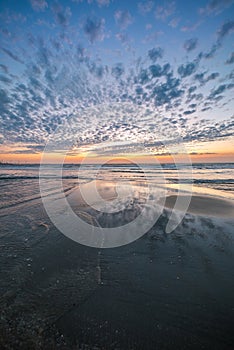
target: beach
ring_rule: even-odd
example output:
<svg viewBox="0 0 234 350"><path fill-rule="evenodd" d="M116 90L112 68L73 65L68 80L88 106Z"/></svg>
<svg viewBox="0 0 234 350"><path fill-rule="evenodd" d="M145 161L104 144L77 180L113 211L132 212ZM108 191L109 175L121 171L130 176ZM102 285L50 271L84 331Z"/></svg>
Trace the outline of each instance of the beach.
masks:
<svg viewBox="0 0 234 350"><path fill-rule="evenodd" d="M233 192L230 176L232 164L225 167L218 181L200 186L195 185L189 208L182 221L172 233L165 233L165 227L178 194L172 169L167 168L167 187L165 208L157 222L147 233L132 243L118 248L98 249L85 246L71 240L62 234L51 222L42 204L38 181L38 167L1 169L1 237L0 303L1 309L0 332L0 348L5 349L195 349L231 349L234 341L233 329L234 317L234 271ZM65 168L63 184L65 195L74 212L89 223L91 219L104 227L112 227L130 220L123 208L117 219L115 213L103 214L92 208L93 203L98 204L96 196L87 206L80 193L85 189L93 193L92 167L87 168L77 180L77 167ZM120 178L129 182L129 171L135 192L140 191L130 210L136 212L134 205L144 205L147 191L137 169L116 166L103 170L96 183L100 196L110 203L124 193L116 184ZM207 169L200 169L195 182L207 177ZM152 174L157 187L157 169L147 168L148 174ZM49 197L58 198L57 190L51 186ZM185 190L180 196L188 196ZM210 179L213 169L209 169Z"/></svg>
<svg viewBox="0 0 234 350"><path fill-rule="evenodd" d="M234 93L234 0L164 1L143 0L135 1L99 0L0 0L1 36L0 89L0 350L234 350Z"/></svg>

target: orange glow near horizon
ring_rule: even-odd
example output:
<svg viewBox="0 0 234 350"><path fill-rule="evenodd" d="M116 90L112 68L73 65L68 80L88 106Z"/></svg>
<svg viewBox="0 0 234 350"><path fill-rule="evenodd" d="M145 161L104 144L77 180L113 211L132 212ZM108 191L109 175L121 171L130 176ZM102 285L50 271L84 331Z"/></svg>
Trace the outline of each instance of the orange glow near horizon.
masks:
<svg viewBox="0 0 234 350"><path fill-rule="evenodd" d="M87 158L86 163L95 164L108 162L114 164L127 163L129 157L133 162L140 163L155 163L155 158L161 163L173 163L174 161L173 157L169 155L149 156L145 155L122 155L124 156L110 157L99 157L101 156ZM195 163L218 162L234 162L234 152L220 152L218 153L189 154L191 161ZM30 154L5 153L0 155L0 161L8 163L40 163L42 157L42 153ZM76 156L66 156L64 163L81 163L85 156L78 155ZM51 154L46 161L49 163L58 163L61 159L61 155ZM183 162L183 156L177 155L175 158L177 162Z"/></svg>
<svg viewBox="0 0 234 350"><path fill-rule="evenodd" d="M209 142L187 144L186 147L188 154L192 162L196 163L203 162L234 162L234 156L233 139L223 140ZM68 153L64 161L66 163L81 163L84 158L87 157L85 163L95 164L109 162L118 164L119 163L124 163L128 162L127 159L137 163L154 163L155 159L162 163L173 163L174 159L171 155L155 154L155 156L150 154L121 154L114 156L102 156L98 155L93 152L89 154L84 147L83 152L77 153L77 155ZM0 146L0 162L19 163L40 163L43 153L22 153L29 150L25 145L15 144L16 145L6 146L4 145ZM60 163L63 158L63 154L58 152L59 153L52 153L47 156L47 163ZM186 158L179 154L174 157L177 162L184 162Z"/></svg>

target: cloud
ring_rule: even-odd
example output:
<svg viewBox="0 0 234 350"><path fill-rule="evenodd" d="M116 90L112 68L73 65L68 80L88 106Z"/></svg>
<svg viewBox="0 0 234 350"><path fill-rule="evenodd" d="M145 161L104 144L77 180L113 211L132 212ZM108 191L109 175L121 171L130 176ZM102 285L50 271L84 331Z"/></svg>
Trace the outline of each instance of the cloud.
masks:
<svg viewBox="0 0 234 350"><path fill-rule="evenodd" d="M194 104L189 105L189 108L193 109L197 107L197 104L192 103Z"/></svg>
<svg viewBox="0 0 234 350"><path fill-rule="evenodd" d="M7 74L8 72L8 67L6 65L2 64L0 64L0 68L1 68L3 72Z"/></svg>
<svg viewBox="0 0 234 350"><path fill-rule="evenodd" d="M206 130L207 127L214 138L230 134L230 129L217 126L218 132L207 126L208 122L191 126L192 116L197 111L197 122L204 111L212 110L223 95L223 100L219 106L230 98L229 90L233 88L232 80L224 79L230 67L226 67L224 71L210 72L203 61L202 71L198 71L198 61L211 55L210 51L202 53L194 61L188 62L181 56L178 67L172 57L168 58L161 47L154 47L155 44L145 46L146 52L141 51L141 59L134 54L134 60L128 61L129 57L123 54L124 50L117 52L106 47L89 47L88 40L92 43L105 38L105 20L89 17L83 24L84 33L77 33L71 25L65 36L60 36L61 32L57 27L51 36L34 39L27 48L28 41L24 48L27 55L18 55L22 43L10 42L5 54L15 60L25 60L24 67L20 66L20 78L14 78L8 71L6 66L2 65L0 79L7 85L0 92L0 101L1 115L5 119L4 132L5 140L27 142L36 142L41 146L63 121L77 125L77 142L81 145L92 145L106 141L115 142L120 138L130 142L131 146L115 147L116 154L121 151L135 150L138 145L144 149L159 146L155 142L155 131L166 129L162 116L183 130L186 142L190 140L207 140L211 137ZM115 37L125 45L129 44L129 37L121 27ZM187 52L194 50L197 43L189 39L184 44ZM68 25L69 21L58 17L55 21L63 27ZM60 136L66 140L71 140L74 136L71 132ZM98 105L105 109L106 104L111 106L109 111L101 113ZM101 59L103 51L108 49L111 56ZM209 90L203 89L202 85L209 81ZM10 64L8 70L13 71L16 64ZM111 108L115 103L119 105L118 109ZM132 108L122 105L132 103ZM82 35L87 37L86 46ZM64 41L70 38L69 45ZM100 11L95 3L94 9ZM90 107L93 112L86 112ZM219 75L221 83L217 83Z"/></svg>
<svg viewBox="0 0 234 350"><path fill-rule="evenodd" d="M95 77L100 79L103 78L104 75L106 70L106 67L102 66L104 65L98 64L95 62L93 62L90 66L90 71Z"/></svg>
<svg viewBox="0 0 234 350"><path fill-rule="evenodd" d="M211 107L205 107L201 109L201 112L205 112L206 111L211 110Z"/></svg>
<svg viewBox="0 0 234 350"><path fill-rule="evenodd" d="M162 71L163 73L162 67L158 64L154 65L151 65L149 68L150 74L151 72L152 77L161 77L162 75Z"/></svg>
<svg viewBox="0 0 234 350"><path fill-rule="evenodd" d="M234 62L234 52L232 52L230 57L227 59L225 63L228 64L233 64Z"/></svg>
<svg viewBox="0 0 234 350"><path fill-rule="evenodd" d="M148 55L150 59L154 62L155 62L159 59L163 57L163 49L160 47L156 47L158 48L152 48L152 49L148 51Z"/></svg>
<svg viewBox="0 0 234 350"><path fill-rule="evenodd" d="M0 28L0 33L3 34L4 37L8 38L8 39L12 37L12 34L8 29L4 28Z"/></svg>
<svg viewBox="0 0 234 350"><path fill-rule="evenodd" d="M22 14L22 13L11 11L10 9L6 9L6 10L0 12L0 16L1 24L5 23L6 24L12 23L13 22L24 23L27 21L27 17ZM7 29L6 28L3 32L6 36L7 34ZM5 30L5 34L4 32Z"/></svg>
<svg viewBox="0 0 234 350"><path fill-rule="evenodd" d="M113 0L86 0L87 1L88 4L93 4L91 3L96 2L99 7L108 6L111 4L109 3ZM72 2L81 3L84 1L86 1L84 0L72 0Z"/></svg>
<svg viewBox="0 0 234 350"><path fill-rule="evenodd" d="M97 3L100 7L105 6L109 6L110 2L110 0L96 0Z"/></svg>
<svg viewBox="0 0 234 350"><path fill-rule="evenodd" d="M184 91L181 87L180 83L181 83L180 79L177 79L173 77L171 72L167 72L169 73L165 73L166 77L166 83L159 83L156 81L152 87L152 96L155 100L155 104L157 107L162 106L167 106L167 109L172 107L173 105L173 100L178 99L182 97L184 93Z"/></svg>
<svg viewBox="0 0 234 350"><path fill-rule="evenodd" d="M192 25L186 25L182 27L181 26L181 31L184 32L188 32L196 30L201 24L201 21L199 21L197 22Z"/></svg>
<svg viewBox="0 0 234 350"><path fill-rule="evenodd" d="M201 85L202 84L204 83L205 72L201 73L199 73L194 76L194 79L199 81Z"/></svg>
<svg viewBox="0 0 234 350"><path fill-rule="evenodd" d="M175 7L176 9L175 2L173 2L175 1L167 3L165 6L157 6L155 13L155 16L156 18L164 21L165 20L169 17L175 13Z"/></svg>
<svg viewBox="0 0 234 350"><path fill-rule="evenodd" d="M180 21L180 18L173 18L168 24L170 27L175 28L177 27Z"/></svg>
<svg viewBox="0 0 234 350"><path fill-rule="evenodd" d="M9 57L18 62L22 64L25 63L20 59L22 58L20 58L15 54L13 54L10 50L3 48L2 47L2 51L8 55Z"/></svg>
<svg viewBox="0 0 234 350"><path fill-rule="evenodd" d="M0 89L0 108L1 112L5 112L6 111L7 113L7 106L11 103L11 99L10 99L6 90L2 89Z"/></svg>
<svg viewBox="0 0 234 350"><path fill-rule="evenodd" d="M234 2L233 0L211 0L205 7L199 8L199 14L208 16L213 15L217 15L219 14L232 5Z"/></svg>
<svg viewBox="0 0 234 350"><path fill-rule="evenodd" d="M218 77L219 77L219 73L217 72L212 73L207 76L207 77L205 76L206 72L201 73L197 74L194 77L194 79L199 81L201 85L203 85L208 82L214 80Z"/></svg>
<svg viewBox="0 0 234 350"><path fill-rule="evenodd" d="M34 10L40 12L38 11L43 11L48 7L48 3L44 0L30 0L31 5L33 9Z"/></svg>
<svg viewBox="0 0 234 350"><path fill-rule="evenodd" d="M122 33L117 33L116 36L117 39L123 43L127 43L129 41L129 37L126 33L120 32Z"/></svg>
<svg viewBox="0 0 234 350"><path fill-rule="evenodd" d="M57 3L52 6L52 12L53 12L56 23L64 27L68 25L69 23L70 18L72 14L70 8L68 7L67 6L65 10L61 5L60 5Z"/></svg>
<svg viewBox="0 0 234 350"><path fill-rule="evenodd" d="M184 113L182 114L186 115L190 115L196 112L196 110L194 109L192 110L188 110L184 111Z"/></svg>
<svg viewBox="0 0 234 350"><path fill-rule="evenodd" d="M177 70L179 74L182 78L188 77L189 76L195 72L197 67L195 63L191 62L189 63L180 65Z"/></svg>
<svg viewBox="0 0 234 350"><path fill-rule="evenodd" d="M146 1L138 3L138 11L143 15L147 14L147 13L151 12L154 6L154 5L153 1Z"/></svg>
<svg viewBox="0 0 234 350"><path fill-rule="evenodd" d="M41 42L39 39L38 46L37 55L37 59L38 65L42 68L47 68L50 64L50 60L52 56L52 54L47 45L45 47L45 45L42 40Z"/></svg>
<svg viewBox="0 0 234 350"><path fill-rule="evenodd" d="M202 53L201 52L201 57L204 57L205 59L209 59L213 58L215 54L217 51L221 46L220 42L216 42L218 43L213 44L211 48L208 52Z"/></svg>
<svg viewBox="0 0 234 350"><path fill-rule="evenodd" d="M212 73L206 78L206 82L216 79L218 76L219 78L219 73L217 72L213 73Z"/></svg>
<svg viewBox="0 0 234 350"><path fill-rule="evenodd" d="M90 42L93 43L97 41L103 41L103 40L105 37L105 33L104 29L105 25L105 21L104 19L100 19L92 18L88 17L86 21L83 28L85 33L87 36Z"/></svg>
<svg viewBox="0 0 234 350"><path fill-rule="evenodd" d="M197 88L196 86L191 86L190 88L189 86L188 93L190 94L194 92Z"/></svg>
<svg viewBox="0 0 234 350"><path fill-rule="evenodd" d="M159 37L160 36L165 33L161 32L163 31L155 31L153 32L152 32L148 35L146 35L142 42L144 43L148 43L157 41Z"/></svg>
<svg viewBox="0 0 234 350"><path fill-rule="evenodd" d="M158 77L160 77L168 74L170 69L170 64L168 63L163 66L163 67L158 64L151 65L149 68L149 70L153 78Z"/></svg>
<svg viewBox="0 0 234 350"><path fill-rule="evenodd" d="M126 29L133 21L133 19L129 11L123 11L120 10L116 11L114 16L115 18L116 23L118 24L121 29Z"/></svg>
<svg viewBox="0 0 234 350"><path fill-rule="evenodd" d="M12 81L12 80L5 76L0 74L0 81L6 84L10 84Z"/></svg>
<svg viewBox="0 0 234 350"><path fill-rule="evenodd" d="M9 153L18 154L33 154L31 153L35 154L40 153L44 150L44 145L38 145L28 144L23 146L24 149L20 150L15 150Z"/></svg>
<svg viewBox="0 0 234 350"><path fill-rule="evenodd" d="M112 67L111 74L112 72L112 74L116 79L121 78L121 77L124 72L124 67L122 63L118 63L116 64Z"/></svg>
<svg viewBox="0 0 234 350"><path fill-rule="evenodd" d="M192 38L190 39L185 41L184 45L184 49L188 52L192 51L193 50L197 47L198 41L198 39L196 38Z"/></svg>
<svg viewBox="0 0 234 350"><path fill-rule="evenodd" d="M234 21L228 21L224 23L217 32L218 40L222 40L223 38L229 34L234 31Z"/></svg>
<svg viewBox="0 0 234 350"><path fill-rule="evenodd" d="M208 98L210 100L217 99L217 96L221 94L227 89L227 85L225 84L223 84L217 87L218 88L213 89Z"/></svg>
<svg viewBox="0 0 234 350"><path fill-rule="evenodd" d="M146 30L151 30L152 28L152 24L148 23L145 25Z"/></svg>

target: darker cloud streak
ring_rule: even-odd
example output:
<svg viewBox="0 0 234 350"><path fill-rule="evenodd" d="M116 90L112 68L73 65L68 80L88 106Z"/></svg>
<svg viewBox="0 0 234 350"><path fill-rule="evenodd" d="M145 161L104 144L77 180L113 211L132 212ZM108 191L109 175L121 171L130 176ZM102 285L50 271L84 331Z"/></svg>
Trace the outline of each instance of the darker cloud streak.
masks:
<svg viewBox="0 0 234 350"><path fill-rule="evenodd" d="M188 52L190 52L196 48L198 43L198 39L196 38L192 38L190 39L185 41L184 45L184 49Z"/></svg>
<svg viewBox="0 0 234 350"><path fill-rule="evenodd" d="M63 27L66 27L69 23L70 18L72 14L70 8L68 7L65 8L67 9L63 9L63 7L57 3L52 6L52 10L56 23Z"/></svg>
<svg viewBox="0 0 234 350"><path fill-rule="evenodd" d="M234 62L234 52L232 52L230 57L227 59L225 63L228 64L233 64Z"/></svg>
<svg viewBox="0 0 234 350"><path fill-rule="evenodd" d="M121 78L121 77L124 73L124 67L122 63L118 63L116 64L112 67L112 68L111 72L113 76L117 79Z"/></svg>
<svg viewBox="0 0 234 350"><path fill-rule="evenodd" d="M4 64L0 64L0 67L5 74L8 74L8 67L5 65Z"/></svg>
<svg viewBox="0 0 234 350"><path fill-rule="evenodd" d="M10 50L3 48L2 47L2 51L6 54L11 58L17 62L23 64L24 64L24 61L16 55L11 52Z"/></svg>
<svg viewBox="0 0 234 350"><path fill-rule="evenodd" d="M202 53L200 55L201 58L210 59L214 57L216 52L217 52L217 51L221 46L220 42L216 42L218 43L213 44L211 48L208 52Z"/></svg>
<svg viewBox="0 0 234 350"><path fill-rule="evenodd" d="M179 75L183 78L185 78L191 75L196 71L197 67L197 66L194 62L190 62L190 63L180 65L177 70Z"/></svg>
<svg viewBox="0 0 234 350"><path fill-rule="evenodd" d="M229 34L234 31L234 21L228 21L224 23L220 28L217 33L218 40L220 40L220 41L224 39L224 37L225 37Z"/></svg>
<svg viewBox="0 0 234 350"><path fill-rule="evenodd" d="M169 72L170 68L171 68L169 63L168 63L163 66L158 65L160 64L155 64L150 66L149 69L150 72L152 77L154 78L156 77L160 77L165 75Z"/></svg>
<svg viewBox="0 0 234 350"><path fill-rule="evenodd" d="M148 51L148 55L150 59L154 62L155 62L159 59L163 57L163 49L159 47L155 48L152 48L152 49Z"/></svg>
<svg viewBox="0 0 234 350"><path fill-rule="evenodd" d="M199 9L199 13L202 15L210 16L211 15L217 15L222 12L226 9L230 7L234 2L233 0L212 0L204 7Z"/></svg>
<svg viewBox="0 0 234 350"><path fill-rule="evenodd" d="M214 57L218 49L220 49L222 46L222 42L225 37L230 34L234 31L234 21L228 21L224 23L223 23L221 27L218 29L217 34L217 41L212 45L211 49L207 52L202 52L199 54L199 58L201 58L210 59Z"/></svg>
<svg viewBox="0 0 234 350"><path fill-rule="evenodd" d="M206 77L206 72L204 72L202 73L196 74L194 77L195 80L198 80L201 85L205 85L208 82L214 80L218 77L219 77L219 73L217 72L212 73L207 76Z"/></svg>
<svg viewBox="0 0 234 350"><path fill-rule="evenodd" d="M105 21L104 19L100 19L92 18L88 17L83 27L83 29L89 40L92 44L97 41L101 41L103 40L105 36L104 31L104 27Z"/></svg>
<svg viewBox="0 0 234 350"><path fill-rule="evenodd" d="M190 115L196 112L196 110L194 109L192 110L188 110L184 111L184 113L182 114L186 115Z"/></svg>
<svg viewBox="0 0 234 350"><path fill-rule="evenodd" d="M219 86L217 87L219 88L213 89L208 98L210 100L216 100L216 101L222 98L221 97L220 95L227 90L229 90L233 88L234 86L234 84L223 84Z"/></svg>

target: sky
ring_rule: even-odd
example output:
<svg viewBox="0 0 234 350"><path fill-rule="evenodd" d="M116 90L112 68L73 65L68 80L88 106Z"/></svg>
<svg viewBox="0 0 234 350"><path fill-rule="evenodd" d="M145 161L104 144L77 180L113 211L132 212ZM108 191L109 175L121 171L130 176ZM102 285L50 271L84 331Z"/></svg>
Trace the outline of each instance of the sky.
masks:
<svg viewBox="0 0 234 350"><path fill-rule="evenodd" d="M0 0L0 161L7 162L39 163L46 144L51 162L56 162L61 154L66 155L66 162L77 163L86 157L95 163L111 158L120 160L129 157L141 162L151 162L155 157L163 162L170 162L173 155L188 154L193 162L225 162L234 161L234 23L234 0L167 1L77 0L58 1L42 0Z"/></svg>

